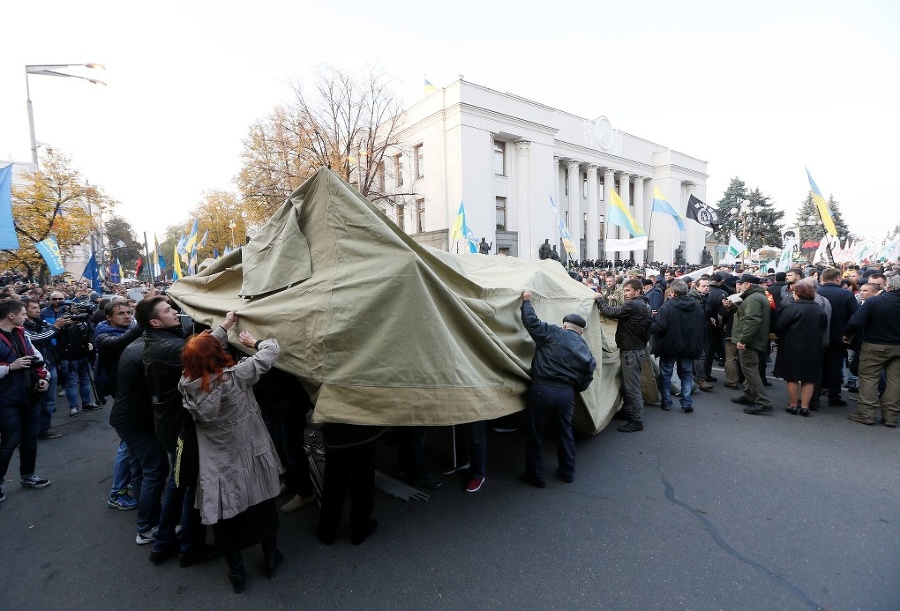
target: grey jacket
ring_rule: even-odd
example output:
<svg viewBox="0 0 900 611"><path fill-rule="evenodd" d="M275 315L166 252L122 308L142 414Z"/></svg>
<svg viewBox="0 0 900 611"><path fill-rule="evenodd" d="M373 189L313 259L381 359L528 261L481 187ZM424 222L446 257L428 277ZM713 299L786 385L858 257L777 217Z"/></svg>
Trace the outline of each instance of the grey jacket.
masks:
<svg viewBox="0 0 900 611"><path fill-rule="evenodd" d="M194 506L200 511L203 524L208 525L236 516L256 504L278 496L280 489L279 475L282 468L251 388L279 357L280 348L276 339L261 341L257 354L242 359L235 366L226 368L218 379L211 380L210 392L202 391L201 379L191 380L182 377L178 385L183 397L183 405L192 415L196 424L199 454L199 478Z"/></svg>

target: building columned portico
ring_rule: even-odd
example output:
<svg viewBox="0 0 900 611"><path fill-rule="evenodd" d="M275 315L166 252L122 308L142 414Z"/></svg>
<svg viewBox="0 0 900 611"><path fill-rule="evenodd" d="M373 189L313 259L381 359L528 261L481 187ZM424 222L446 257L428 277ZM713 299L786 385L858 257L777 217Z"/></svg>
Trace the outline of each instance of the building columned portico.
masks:
<svg viewBox="0 0 900 611"><path fill-rule="evenodd" d="M396 193L413 192L409 203L388 207L387 213L416 239L442 249L456 251L456 245L449 242L449 231L463 201L468 224L475 235L495 245L492 253L538 259L538 247L548 238L564 256L558 224L550 201L552 197L576 247L575 259L629 259L672 263L676 247L683 245L688 263L699 263L705 242L706 230L690 220L682 233L671 216L651 212L655 188L684 216L690 194L706 201L707 162L615 129L608 118L586 119L516 96L459 80L431 94L406 110L399 134L400 142L385 169L385 186ZM625 229L608 223L610 194L613 189L648 236L648 251L604 253L605 240L632 237Z"/></svg>

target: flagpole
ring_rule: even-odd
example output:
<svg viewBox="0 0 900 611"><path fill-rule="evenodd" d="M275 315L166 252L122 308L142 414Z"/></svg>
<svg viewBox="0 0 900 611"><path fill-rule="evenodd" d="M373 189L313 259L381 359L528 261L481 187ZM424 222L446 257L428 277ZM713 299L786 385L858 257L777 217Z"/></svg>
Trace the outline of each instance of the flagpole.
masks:
<svg viewBox="0 0 900 611"><path fill-rule="evenodd" d="M144 238L145 254L145 258L147 262L148 270L147 269L148 275L148 280L149 280L148 284L152 284L152 279L150 276L152 272L151 262L149 256L149 251L146 232L143 232Z"/></svg>

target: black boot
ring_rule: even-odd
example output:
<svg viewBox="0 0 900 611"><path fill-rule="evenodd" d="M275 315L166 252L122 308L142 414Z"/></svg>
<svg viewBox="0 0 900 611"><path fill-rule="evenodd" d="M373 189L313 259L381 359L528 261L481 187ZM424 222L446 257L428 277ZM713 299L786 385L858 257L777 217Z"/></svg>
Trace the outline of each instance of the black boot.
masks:
<svg viewBox="0 0 900 611"><path fill-rule="evenodd" d="M283 561L284 557L281 551L277 549L269 553L264 553L264 560L266 577L271 580L276 576L278 568Z"/></svg>
<svg viewBox="0 0 900 611"><path fill-rule="evenodd" d="M238 594L244 592L246 583L246 573L240 553L232 555L226 555L226 561L229 567L228 578L232 585L235 593Z"/></svg>

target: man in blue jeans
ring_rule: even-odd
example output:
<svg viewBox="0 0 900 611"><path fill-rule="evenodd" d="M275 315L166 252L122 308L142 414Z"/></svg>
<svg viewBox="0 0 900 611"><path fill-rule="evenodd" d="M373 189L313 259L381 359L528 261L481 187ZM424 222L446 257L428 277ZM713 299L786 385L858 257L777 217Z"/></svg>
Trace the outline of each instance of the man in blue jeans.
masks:
<svg viewBox="0 0 900 611"><path fill-rule="evenodd" d="M181 354L185 342L177 312L164 297L155 297L138 302L134 317L144 331L142 361L149 396L153 407L155 435L168 455L173 470L178 437L186 418L191 419L182 405L182 398L177 386L182 373ZM149 559L156 565L177 554L181 568L214 558L214 550L205 544L206 530L201 523L199 511L194 508L196 482L182 482L182 486L177 486L174 470L169 475L163 498L158 528ZM234 317L226 319L222 326L227 329L235 323ZM176 526L180 523L182 528L180 540L176 537Z"/></svg>
<svg viewBox="0 0 900 611"><path fill-rule="evenodd" d="M532 295L530 291L523 291L521 310L523 324L537 347L531 365L532 382L526 400L530 421L526 452L526 465L525 478L528 483L539 488L545 487L542 451L542 438L547 423L552 420L556 422L558 430L557 450L558 462L557 476L565 483L572 483L575 472L575 450L572 426L575 392L583 392L591 383L596 366L596 362L587 344L581 336L586 326L585 318L577 314L570 314L563 318L563 327L543 322L537 316L531 301Z"/></svg>
<svg viewBox="0 0 900 611"><path fill-rule="evenodd" d="M71 324L71 319L62 318L54 320L52 324L41 318L41 312L40 303L35 299L27 298L22 301L26 306L26 312L27 318L24 324L26 333L36 349L42 354L49 375L48 380L49 384L48 389L41 397L38 431L38 440L56 439L62 436L60 432L51 428L57 395L57 359L55 349L52 342L61 329Z"/></svg>
<svg viewBox="0 0 900 611"><path fill-rule="evenodd" d="M688 296L688 288L685 282L674 279L667 288L668 300L664 302L653 319L651 330L651 352L659 357L659 366L662 380L661 385L661 408L667 411L672 408L671 387L672 372L676 369L681 382L681 408L686 413L693 412L691 391L693 380L693 363L703 352L706 341L706 317L703 307L694 299Z"/></svg>

